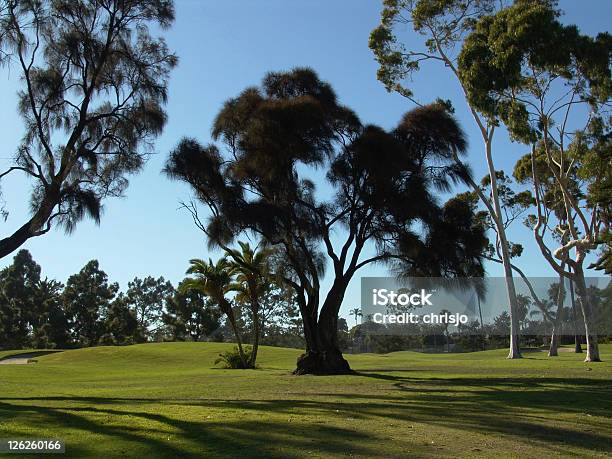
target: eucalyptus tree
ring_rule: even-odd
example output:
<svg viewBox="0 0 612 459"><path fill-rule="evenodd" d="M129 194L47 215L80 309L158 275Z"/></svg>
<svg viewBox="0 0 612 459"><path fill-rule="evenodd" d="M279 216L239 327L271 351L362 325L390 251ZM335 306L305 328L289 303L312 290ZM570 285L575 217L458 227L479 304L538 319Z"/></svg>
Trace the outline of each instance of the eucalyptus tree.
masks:
<svg viewBox="0 0 612 459"><path fill-rule="evenodd" d="M188 183L198 199L209 210L209 219L201 227L211 244L226 247L239 235L251 232L284 256L284 267L278 274L294 289L304 325L306 352L298 360L296 373L346 373L351 371L339 348L337 331L338 313L349 283L358 270L373 263L390 263L402 272L422 276L482 275L481 255L485 241L481 226L476 225L473 213L463 201L452 199L443 206L438 204L432 190L450 191L453 183L466 180L468 170L454 162L453 155L464 153L466 142L462 131L447 109L440 104L421 107L406 114L391 133L372 125L363 126L352 111L339 103L333 89L309 69L299 68L289 72L268 74L260 87L247 88L237 97L227 101L214 121L213 138L226 146L204 145L193 139L184 138L171 153L165 170L170 177ZM307 173L324 170L329 189L322 197ZM325 292L320 291L326 265L330 265L331 287Z"/></svg>
<svg viewBox="0 0 612 459"><path fill-rule="evenodd" d="M468 180L489 213L496 231L507 290L510 315L510 346L508 358L520 358L519 335L519 324L517 318L517 296L513 277L511 246L507 236L495 165L493 143L498 123L497 119L484 112L468 97L467 88L458 68L458 54L477 20L490 15L504 6L505 0L385 0L381 15L381 23L371 32L369 44L379 65L377 76L389 91L395 91L420 106L410 86L416 74L424 64L438 64L458 84L483 141L483 151L487 166L490 183L490 195L485 195L476 181ZM404 44L400 38L410 29L421 37L420 42ZM461 165L459 156L454 159Z"/></svg>
<svg viewBox="0 0 612 459"><path fill-rule="evenodd" d="M465 41L459 59L459 73L466 89L468 100L491 119L499 119L504 123L513 139L532 146L531 154L519 162L517 172L523 180L532 182L537 213L533 218L533 234L542 255L556 272L574 282L584 316L587 340L587 361L599 361L598 346L585 283L584 263L588 253L603 245L609 235L609 200L601 202L601 191L610 184L610 97L612 93L611 62L612 35L603 32L594 37L582 35L576 26L562 24L553 2L516 1L514 5L479 20ZM559 235L557 244L550 236L551 229ZM543 192L558 199L551 203ZM549 247L553 242L558 246L553 250Z"/></svg>
<svg viewBox="0 0 612 459"><path fill-rule="evenodd" d="M169 51L164 39L151 34L150 27L168 28L174 20L173 0L1 0L0 5L0 60L21 78L22 87L18 94L18 108L25 125L25 133L15 153L13 164L0 174L0 180L10 174L23 173L33 184L31 196L31 216L14 231L0 240L0 258L10 254L31 238L45 234L56 224L70 232L83 217L88 216L99 222L102 199L122 195L128 184L127 176L141 169L156 137L160 134L166 121L164 109L169 73L177 62L176 56Z"/></svg>

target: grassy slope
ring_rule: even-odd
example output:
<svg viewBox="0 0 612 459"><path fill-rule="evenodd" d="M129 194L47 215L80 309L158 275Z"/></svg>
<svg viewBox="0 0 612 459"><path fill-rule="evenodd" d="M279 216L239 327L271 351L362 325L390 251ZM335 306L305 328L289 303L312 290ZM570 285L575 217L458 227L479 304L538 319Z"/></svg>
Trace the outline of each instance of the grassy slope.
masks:
<svg viewBox="0 0 612 459"><path fill-rule="evenodd" d="M215 356L230 345L213 343L165 343L116 348L103 347L70 351L36 358L39 363L25 366L0 365L0 438L28 437L65 439L68 456L193 457L209 454L230 457L382 456L387 457L514 457L561 456L586 457L612 455L612 363L612 346L602 346L604 363L582 364L582 356L566 352L551 360L543 353L530 353L521 361L506 361L504 351L454 355L426 355L408 352L379 355L348 356L353 368L360 372L359 376L295 377L290 374L299 351L287 349L262 348L259 370L225 370L212 367Z"/></svg>

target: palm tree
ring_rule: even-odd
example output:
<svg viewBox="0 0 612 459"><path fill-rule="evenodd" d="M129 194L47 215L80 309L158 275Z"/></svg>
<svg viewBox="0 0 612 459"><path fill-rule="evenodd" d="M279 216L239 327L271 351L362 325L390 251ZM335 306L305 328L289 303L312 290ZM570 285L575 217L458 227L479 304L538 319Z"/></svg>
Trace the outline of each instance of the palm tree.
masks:
<svg viewBox="0 0 612 459"><path fill-rule="evenodd" d="M260 299L269 283L270 277L270 272L268 260L270 253L269 249L258 250L253 248L246 242L238 241L241 250L233 249L226 249L226 253L232 260L228 263L230 270L230 274L235 276L235 282L230 285L230 289L237 292L236 300L250 303L251 316L253 325L253 346L249 363L253 368L256 362L258 347L260 336Z"/></svg>
<svg viewBox="0 0 612 459"><path fill-rule="evenodd" d="M544 329L544 345L548 344L547 343L548 329L551 324L555 319L554 304L550 301L545 300L541 300L539 303L539 309L529 310L529 317L534 317L541 316Z"/></svg>
<svg viewBox="0 0 612 459"><path fill-rule="evenodd" d="M357 327L358 317L360 317L363 315L360 309L359 308L355 308L351 310L350 309L349 315L351 315L355 317L356 325Z"/></svg>
<svg viewBox="0 0 612 459"><path fill-rule="evenodd" d="M249 363L247 359L242 345L242 341L232 306L225 296L231 289L232 281L232 267L226 258L222 258L215 263L210 258L208 262L198 259L194 259L190 260L190 267L186 273L194 276L186 279L182 284L180 288L183 292L196 291L211 298L216 302L220 309L227 317L236 339L241 361L243 368L250 368Z"/></svg>

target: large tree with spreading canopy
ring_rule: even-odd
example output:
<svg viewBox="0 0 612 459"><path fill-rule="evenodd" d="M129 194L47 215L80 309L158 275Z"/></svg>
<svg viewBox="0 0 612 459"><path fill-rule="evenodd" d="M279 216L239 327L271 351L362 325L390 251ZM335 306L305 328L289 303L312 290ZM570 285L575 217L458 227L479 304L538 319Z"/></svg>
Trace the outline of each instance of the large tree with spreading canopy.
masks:
<svg viewBox="0 0 612 459"><path fill-rule="evenodd" d="M389 263L404 273L425 276L474 276L482 274L481 256L486 240L469 207L461 200L452 199L443 205L438 204L434 190L450 191L453 183L465 181L469 172L453 160L453 156L465 152L466 140L460 127L444 105L436 104L415 109L405 115L395 129L387 131L377 126L362 124L354 112L340 104L332 88L309 69L300 68L287 72L267 74L260 87L251 87L226 102L214 121L213 136L220 144L203 145L191 138L182 139L168 159L166 172L170 177L189 183L198 200L209 210L209 220L201 226L211 245L226 248L239 234L252 233L282 254L285 261L277 273L294 289L304 325L306 352L299 358L296 373L346 373L351 369L339 350L337 334L338 314L349 282L360 269L373 263ZM328 266L332 281L328 291L321 292L321 281ZM310 177L313 171L324 171L319 191Z"/></svg>

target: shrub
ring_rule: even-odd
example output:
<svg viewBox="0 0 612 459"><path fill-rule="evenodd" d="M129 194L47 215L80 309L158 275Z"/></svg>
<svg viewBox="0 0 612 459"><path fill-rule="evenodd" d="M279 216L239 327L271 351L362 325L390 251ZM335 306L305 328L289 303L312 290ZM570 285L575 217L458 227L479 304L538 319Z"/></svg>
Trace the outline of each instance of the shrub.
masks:
<svg viewBox="0 0 612 459"><path fill-rule="evenodd" d="M218 355L220 356L215 360L215 365L223 362L223 368L232 369L238 369L253 368L252 366L248 365L245 367L242 362L240 356L239 350L236 345L232 350L226 351ZM243 348L247 363L249 362L251 357L252 351L252 347L248 346L243 347Z"/></svg>

